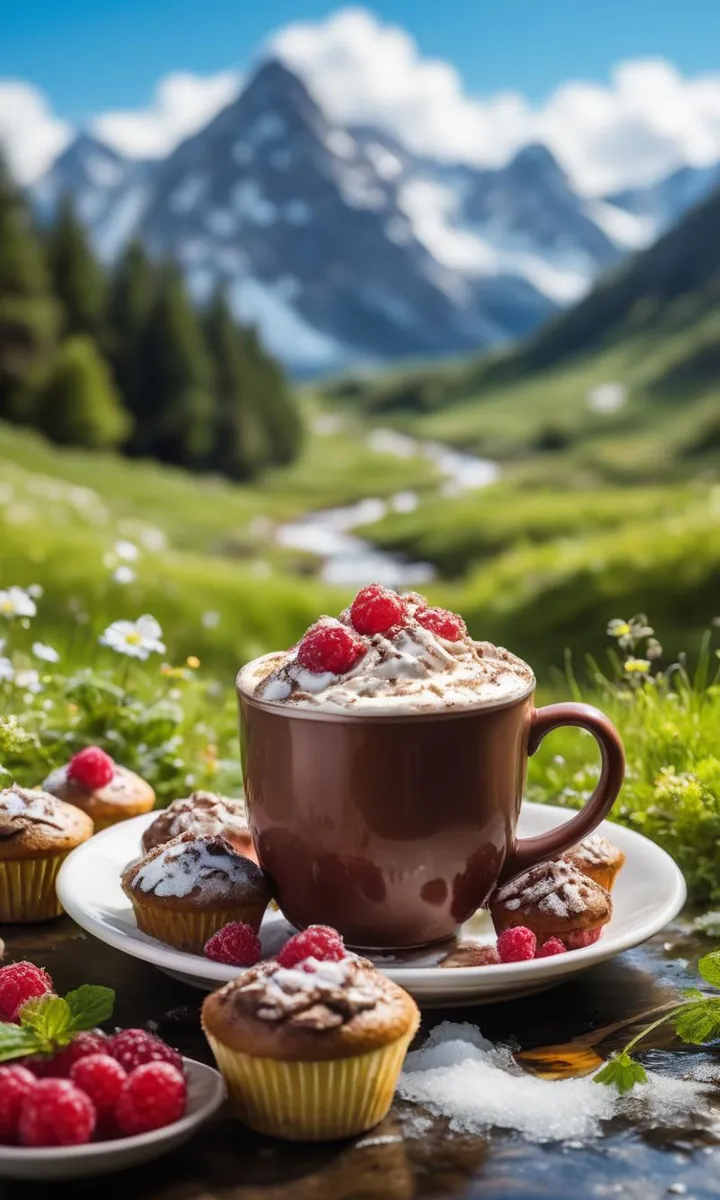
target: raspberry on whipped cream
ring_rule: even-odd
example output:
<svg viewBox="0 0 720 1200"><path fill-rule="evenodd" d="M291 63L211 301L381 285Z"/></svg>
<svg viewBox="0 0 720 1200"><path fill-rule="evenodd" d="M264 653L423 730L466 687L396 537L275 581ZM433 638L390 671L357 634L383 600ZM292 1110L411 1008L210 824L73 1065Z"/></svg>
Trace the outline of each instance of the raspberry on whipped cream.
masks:
<svg viewBox="0 0 720 1200"><path fill-rule="evenodd" d="M527 695L535 685L531 667L505 649L471 639L460 615L432 607L416 592L400 596L376 584L363 588L339 619L322 616L294 648L260 657L244 667L237 678L240 691L259 701L339 712L382 713L463 709L507 703Z"/></svg>

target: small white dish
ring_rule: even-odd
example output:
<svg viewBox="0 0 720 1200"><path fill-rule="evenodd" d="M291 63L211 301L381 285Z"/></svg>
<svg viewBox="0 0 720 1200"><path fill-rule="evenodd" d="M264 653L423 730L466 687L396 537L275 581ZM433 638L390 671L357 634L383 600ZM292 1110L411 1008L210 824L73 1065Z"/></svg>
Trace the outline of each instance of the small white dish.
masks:
<svg viewBox="0 0 720 1200"><path fill-rule="evenodd" d="M215 1069L186 1057L184 1061L188 1088L188 1102L185 1116L170 1126L139 1135L83 1145L40 1148L23 1148L0 1145L0 1178L39 1180L50 1182L103 1175L122 1170L162 1156L189 1139L197 1129L219 1108L225 1097L225 1089L222 1077Z"/></svg>
<svg viewBox="0 0 720 1200"><path fill-rule="evenodd" d="M450 949L447 944L398 956L392 954L371 956L377 967L411 993L424 1006L484 1004L544 989L581 970L611 958L653 936L676 916L687 896L683 876L672 859L654 843L635 832L606 821L598 830L625 853L626 861L613 890L613 917L597 943L581 950L534 961L469 968L442 968L436 964ZM209 991L239 974L238 969L174 949L138 931L131 904L120 887L120 874L128 863L141 856L141 834L156 814L150 813L109 827L75 849L62 866L57 881L58 894L65 910L79 925L103 941L128 954L151 963L184 982ZM558 825L571 814L562 808L524 803L518 829L522 836L537 834ZM279 913L268 910L260 931L264 954L274 955L293 930ZM494 937L488 913L480 912L463 926L462 937L488 942Z"/></svg>

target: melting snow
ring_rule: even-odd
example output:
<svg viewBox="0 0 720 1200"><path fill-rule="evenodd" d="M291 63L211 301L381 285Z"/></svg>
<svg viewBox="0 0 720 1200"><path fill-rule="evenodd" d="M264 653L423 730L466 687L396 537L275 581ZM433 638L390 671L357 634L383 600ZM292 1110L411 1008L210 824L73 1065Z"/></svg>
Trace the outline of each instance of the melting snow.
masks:
<svg viewBox="0 0 720 1200"><path fill-rule="evenodd" d="M444 1022L435 1028L421 1050L408 1054L397 1094L449 1119L452 1131L477 1133L493 1127L512 1129L534 1142L574 1139L590 1139L600 1135L602 1122L617 1115L642 1116L653 1125L672 1124L683 1118L694 1121L703 1104L704 1085L650 1074L650 1082L621 1099L613 1089L595 1084L590 1077L553 1081L544 1080L528 1074L516 1064L508 1047L491 1045L470 1023Z"/></svg>
<svg viewBox="0 0 720 1200"><path fill-rule="evenodd" d="M168 207L175 213L187 213L196 206L204 193L207 186L207 178L195 175L186 177L180 185L174 189L168 198Z"/></svg>

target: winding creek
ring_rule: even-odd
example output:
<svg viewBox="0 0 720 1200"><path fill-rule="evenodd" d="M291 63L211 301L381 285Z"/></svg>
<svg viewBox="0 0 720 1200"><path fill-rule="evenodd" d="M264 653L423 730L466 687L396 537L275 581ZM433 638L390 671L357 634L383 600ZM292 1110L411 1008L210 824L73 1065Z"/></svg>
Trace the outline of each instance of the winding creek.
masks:
<svg viewBox="0 0 720 1200"><path fill-rule="evenodd" d="M352 588L375 580L392 588L418 586L433 578L434 569L430 563L405 561L401 556L378 549L354 532L360 526L379 520L389 512L410 512L418 505L418 495L411 491L399 491L387 499L367 498L352 505L308 513L298 520L281 525L275 534L279 545L316 555L322 562L320 574L325 583ZM367 441L371 449L401 458L424 457L437 467L441 478L437 490L438 495L451 496L483 488L497 481L501 468L492 461L457 451L439 443L420 441L391 430L377 429L369 435Z"/></svg>

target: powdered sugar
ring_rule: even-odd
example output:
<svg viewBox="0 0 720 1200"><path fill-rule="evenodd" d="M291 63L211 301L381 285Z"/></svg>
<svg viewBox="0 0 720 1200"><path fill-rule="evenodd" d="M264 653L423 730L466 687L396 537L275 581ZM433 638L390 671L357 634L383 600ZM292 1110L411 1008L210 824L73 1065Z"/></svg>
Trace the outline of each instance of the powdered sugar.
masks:
<svg viewBox="0 0 720 1200"><path fill-rule="evenodd" d="M0 791L0 818L8 818L12 821L18 818L56 826L58 821L57 802L53 797L44 792L36 792L17 786Z"/></svg>
<svg viewBox="0 0 720 1200"><path fill-rule="evenodd" d="M247 886L258 869L247 859L235 853L218 839L197 839L168 844L141 865L133 877L131 886L143 892L151 892L158 897L185 898L198 889L208 896L228 896Z"/></svg>
<svg viewBox="0 0 720 1200"><path fill-rule="evenodd" d="M603 866L614 860L616 853L611 844L598 833L593 833L572 849L572 856L578 860L598 866Z"/></svg>
<svg viewBox="0 0 720 1200"><path fill-rule="evenodd" d="M297 707L372 714L401 710L420 711L495 705L513 701L530 692L535 679L527 664L501 648L473 641L468 635L453 642L422 626L413 615L425 602L414 594L406 597L407 615L403 628L362 638L366 652L351 669L342 675L310 672L297 663L295 647L286 653L266 655L248 664L238 675L239 689L260 700L290 703ZM323 617L320 622L339 624L334 618ZM341 623L350 623L347 611L340 618Z"/></svg>
<svg viewBox="0 0 720 1200"><path fill-rule="evenodd" d="M491 1045L473 1025L446 1022L436 1027L422 1049L407 1056L397 1094L449 1119L454 1132L477 1134L493 1127L512 1129L533 1142L595 1138L601 1134L603 1122L621 1114L631 1118L642 1115L646 1122L669 1125L701 1109L702 1084L649 1074L649 1082L622 1099L612 1088L597 1085L591 1077L549 1081L527 1074L515 1062L508 1047Z"/></svg>
<svg viewBox="0 0 720 1200"><path fill-rule="evenodd" d="M493 898L493 902L501 903L510 911L533 909L562 920L581 914L587 910L589 898L598 891L587 878L570 863L562 859L534 867L498 890Z"/></svg>

